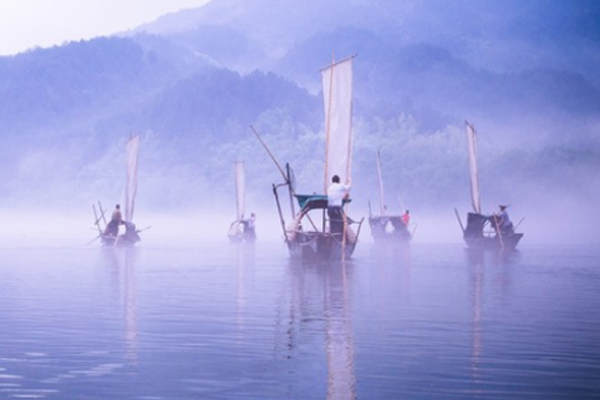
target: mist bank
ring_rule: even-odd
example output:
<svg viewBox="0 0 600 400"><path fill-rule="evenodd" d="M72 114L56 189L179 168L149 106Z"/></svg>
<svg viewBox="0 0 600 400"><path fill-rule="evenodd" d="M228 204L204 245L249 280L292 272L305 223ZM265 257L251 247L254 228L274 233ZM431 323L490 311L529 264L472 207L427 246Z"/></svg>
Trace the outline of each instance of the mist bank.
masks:
<svg viewBox="0 0 600 400"><path fill-rule="evenodd" d="M121 201L125 178L125 142L132 133L141 135L137 211L154 215L235 215L233 161L245 162L248 206L275 221L265 232L279 232L271 186L283 180L274 164L249 127L255 127L279 163L293 167L299 194L323 191L324 128L319 69L336 59L354 54L354 110L353 208L365 217L379 199L376 153L381 153L385 201L391 209L409 208L415 218L432 222L419 226L417 237L454 240L454 206L464 214L470 202L464 119L475 125L478 132L480 179L485 213L494 212L500 203L510 203L514 220L526 216L523 229L530 227L542 241L589 240L598 221L593 208L600 191L597 175L600 165L600 94L597 71L598 29L583 30L598 9L588 1L574 2L548 10L544 3L536 0L503 4L429 1L402 3L386 0L373 4L360 0L343 3L337 0L298 3L293 10L272 0L214 0L201 9L179 12L125 35L82 41L0 58L0 209L35 215L77 215L91 213L91 205L100 201L108 208ZM564 209L561 226L555 228L552 215ZM337 20L340 9L349 17ZM199 217L197 227L207 223Z"/></svg>
<svg viewBox="0 0 600 400"><path fill-rule="evenodd" d="M600 245L600 235L597 228L600 223L597 210L597 200L583 199L557 186L553 191L530 190L499 199L482 195L483 213L489 215L498 211L498 204L509 203L509 214L518 231L526 234L519 247L539 245ZM91 205L96 203L92 201L79 208L17 207L0 209L0 247L99 247L98 233ZM140 246L178 247L187 248L196 246L201 243L228 242L227 232L230 225L236 218L235 200L231 198L220 202L199 203L192 207L177 210L175 206L162 210L148 206L147 202L139 202L136 206L134 222L142 232ZM455 214L456 209L463 224L470 209L470 199L467 192L461 198L451 202L441 198L437 205L414 202L411 196L397 197L389 196L388 209L390 215L400 214L403 208L410 209L411 221L409 228L414 234L413 243L448 243L463 244L461 227ZM256 229L259 243L279 243L284 245L284 237L275 201L271 193L263 193L264 189L249 192L246 209L247 216L253 211L257 216ZM368 222L369 212L378 213L378 191L367 192L359 185L352 185L352 202L346 211L356 221L363 220L360 236L360 242L367 245L373 242ZM283 213L287 225L292 220L286 191L280 191ZM113 210L114 203L102 202L107 215Z"/></svg>

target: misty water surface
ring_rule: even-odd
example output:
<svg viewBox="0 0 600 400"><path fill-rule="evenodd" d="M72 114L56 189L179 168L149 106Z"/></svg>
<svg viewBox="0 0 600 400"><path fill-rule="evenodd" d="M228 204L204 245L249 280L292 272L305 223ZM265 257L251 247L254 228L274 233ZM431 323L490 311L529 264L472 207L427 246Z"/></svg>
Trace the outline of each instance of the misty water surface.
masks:
<svg viewBox="0 0 600 400"><path fill-rule="evenodd" d="M178 248L144 245L131 249L88 247L7 247L0 249L0 398L81 399L304 399L493 398L578 399L600 397L600 334L599 251L591 247L525 246L509 257L469 252L460 244L414 244L400 249L363 242L349 263L303 264L290 260L282 243L261 241L251 246L216 241Z"/></svg>

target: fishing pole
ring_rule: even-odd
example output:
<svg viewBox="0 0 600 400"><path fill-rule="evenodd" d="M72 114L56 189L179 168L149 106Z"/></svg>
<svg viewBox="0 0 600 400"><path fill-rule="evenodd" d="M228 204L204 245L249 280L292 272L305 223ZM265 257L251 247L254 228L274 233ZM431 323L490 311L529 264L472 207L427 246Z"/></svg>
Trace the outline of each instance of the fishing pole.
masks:
<svg viewBox="0 0 600 400"><path fill-rule="evenodd" d="M283 169L277 161L267 146L258 133L252 125L250 125L251 128L257 138L263 146L274 163L282 175L285 181L289 183L289 180L285 173Z"/></svg>

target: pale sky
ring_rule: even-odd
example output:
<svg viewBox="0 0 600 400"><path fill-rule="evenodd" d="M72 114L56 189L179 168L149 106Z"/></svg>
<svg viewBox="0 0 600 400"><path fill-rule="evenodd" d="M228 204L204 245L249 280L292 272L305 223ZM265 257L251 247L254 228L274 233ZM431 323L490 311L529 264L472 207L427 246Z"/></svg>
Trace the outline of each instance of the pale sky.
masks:
<svg viewBox="0 0 600 400"><path fill-rule="evenodd" d="M0 55L12 55L34 47L48 47L70 41L74 41L112 34L134 28L144 23L150 22L165 14L183 9L202 6L211 0L0 0Z"/></svg>

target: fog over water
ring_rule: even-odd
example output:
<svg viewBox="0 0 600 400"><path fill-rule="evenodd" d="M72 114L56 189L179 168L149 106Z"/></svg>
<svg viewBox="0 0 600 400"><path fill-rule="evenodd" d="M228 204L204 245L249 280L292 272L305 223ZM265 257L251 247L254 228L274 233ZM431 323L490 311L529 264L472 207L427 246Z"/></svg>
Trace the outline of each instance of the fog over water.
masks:
<svg viewBox="0 0 600 400"><path fill-rule="evenodd" d="M0 227L0 247L98 247L102 244L97 239L98 232L93 224L94 220L93 213L41 213L36 210L32 212L8 212L0 213L3 222ZM181 248L210 243L226 243L228 226L235 220L235 213L193 212L161 214L140 212L135 220L138 229L142 229L140 246ZM519 246L538 245L582 245L597 244L600 239L589 219L594 219L596 210L590 206L587 214L571 215L568 219L569 223L558 228L556 219L560 219L561 212L572 209L565 201L555 204L550 204L538 207L533 204L529 214L524 206L514 207L511 217L519 232L525 232L525 237ZM418 209L413 208L410 229L414 234L413 243L447 244L463 244L461 229L453 209L448 209L420 214ZM272 208L254 209L257 215L256 229L259 242L284 245L283 234L274 203ZM359 239L359 246L369 247L373 242L368 224L368 210L349 207L349 215L357 220L364 218ZM459 209L462 224L466 223L466 206ZM589 230L581 230L589 226Z"/></svg>

